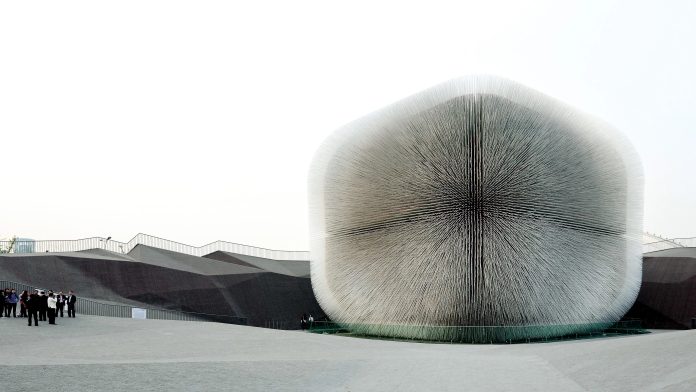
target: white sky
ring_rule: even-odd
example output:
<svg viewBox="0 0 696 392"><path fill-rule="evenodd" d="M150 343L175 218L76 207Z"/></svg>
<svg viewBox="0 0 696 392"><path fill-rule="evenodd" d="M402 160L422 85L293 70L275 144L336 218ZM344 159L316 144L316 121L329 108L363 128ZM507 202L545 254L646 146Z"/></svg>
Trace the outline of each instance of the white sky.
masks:
<svg viewBox="0 0 696 392"><path fill-rule="evenodd" d="M0 237L15 235L39 239L69 239L106 235L125 242L139 231L198 246L219 239L276 249L307 250L306 177L313 151L332 130L358 117L447 79L472 73L489 73L511 78L607 120L629 136L642 157L646 175L645 230L673 237L696 235L695 181L696 153L696 1L577 1L514 1L396 2L206 1L121 1L1 2L0 15Z"/></svg>

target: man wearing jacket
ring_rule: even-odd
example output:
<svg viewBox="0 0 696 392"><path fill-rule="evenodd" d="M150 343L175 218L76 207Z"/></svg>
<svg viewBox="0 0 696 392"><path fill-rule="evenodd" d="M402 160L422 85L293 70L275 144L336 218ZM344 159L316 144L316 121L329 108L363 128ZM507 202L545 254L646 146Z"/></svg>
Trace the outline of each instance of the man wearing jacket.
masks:
<svg viewBox="0 0 696 392"><path fill-rule="evenodd" d="M30 294L27 302L28 322L28 326L31 326L32 316L34 320L35 326L38 326L38 312L41 305L41 299L38 294L38 290L34 290L33 294Z"/></svg>
<svg viewBox="0 0 696 392"><path fill-rule="evenodd" d="M10 293L7 297L6 299L7 303L7 310L6 317L10 317L10 312L12 313L12 317L16 317L16 313L17 303L19 302L19 298L17 294L15 289L12 289Z"/></svg>
<svg viewBox="0 0 696 392"><path fill-rule="evenodd" d="M68 309L68 317L72 317L75 318L75 307L77 299L73 291L71 290L70 289L69 294L67 299Z"/></svg>
<svg viewBox="0 0 696 392"><path fill-rule="evenodd" d="M39 293L39 305L38 309L39 315L39 321L47 321L48 303L47 298L45 291L41 290Z"/></svg>
<svg viewBox="0 0 696 392"><path fill-rule="evenodd" d="M6 302L5 296L6 298L6 293L5 291L0 289L0 318L4 316L5 312Z"/></svg>
<svg viewBox="0 0 696 392"><path fill-rule="evenodd" d="M48 299L47 297L48 313L48 318L49 324L53 325L57 324L55 322L56 313L57 301L53 292L49 292Z"/></svg>
<svg viewBox="0 0 696 392"><path fill-rule="evenodd" d="M66 299L66 296L61 292L58 293L56 297L57 303L56 318L59 314L61 318L62 316L63 318L63 312Z"/></svg>

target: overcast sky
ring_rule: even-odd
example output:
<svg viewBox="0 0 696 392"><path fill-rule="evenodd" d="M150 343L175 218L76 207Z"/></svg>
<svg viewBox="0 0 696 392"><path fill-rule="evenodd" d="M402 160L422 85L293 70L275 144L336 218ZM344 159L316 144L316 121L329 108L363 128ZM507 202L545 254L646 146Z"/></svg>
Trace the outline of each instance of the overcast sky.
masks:
<svg viewBox="0 0 696 392"><path fill-rule="evenodd" d="M511 78L606 120L628 135L642 157L646 177L645 230L669 236L696 236L695 179L696 157L696 1L579 1L575 3L552 1L396 2L130 1L2 2L0 15L0 237L15 235L39 239L70 239L106 235L126 242L138 231L199 246L218 239L277 249L304 250L308 248L306 181L311 155L330 132L347 122L442 81L473 73L489 73Z"/></svg>

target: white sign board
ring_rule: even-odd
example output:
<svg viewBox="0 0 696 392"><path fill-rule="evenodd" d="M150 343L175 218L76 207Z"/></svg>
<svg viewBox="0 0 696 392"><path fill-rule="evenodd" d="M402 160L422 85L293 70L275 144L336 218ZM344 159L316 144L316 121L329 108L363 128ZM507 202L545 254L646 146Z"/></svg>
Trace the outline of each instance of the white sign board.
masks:
<svg viewBox="0 0 696 392"><path fill-rule="evenodd" d="M147 313L146 309L138 308L132 308L132 318L135 319L147 319Z"/></svg>

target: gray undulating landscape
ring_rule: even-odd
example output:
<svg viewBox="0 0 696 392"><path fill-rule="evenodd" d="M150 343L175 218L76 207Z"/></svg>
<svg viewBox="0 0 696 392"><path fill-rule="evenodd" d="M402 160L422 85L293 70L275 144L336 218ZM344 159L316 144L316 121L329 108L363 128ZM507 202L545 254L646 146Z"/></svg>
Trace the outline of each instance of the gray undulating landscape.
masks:
<svg viewBox="0 0 696 392"><path fill-rule="evenodd" d="M650 334L533 344L494 345L438 344L380 340L276 330L216 323L108 318L78 315L75 319L59 318L56 326L27 327L24 319L0 319L0 345L6 358L0 366L3 391L8 392L44 389L54 391L226 391L249 390L288 391L359 391L368 390L391 391L535 390L544 391L679 391L692 390L696 384L696 331L663 331Z"/></svg>
<svg viewBox="0 0 696 392"><path fill-rule="evenodd" d="M309 261L275 260L218 251L202 257L137 244L130 252L123 254L100 249L59 253L21 253L0 255L0 279L56 290L75 290L79 297L124 304L245 318L250 326L263 326L270 322L288 329L299 328L299 319L303 313L312 313L318 320L323 314L313 294L309 274Z"/></svg>
<svg viewBox="0 0 696 392"><path fill-rule="evenodd" d="M652 252L644 253L643 258L642 285L637 299L631 310L627 313L627 317L641 319L643 325L649 328L670 328L675 329L696 328L696 248L690 247L679 247Z"/></svg>

